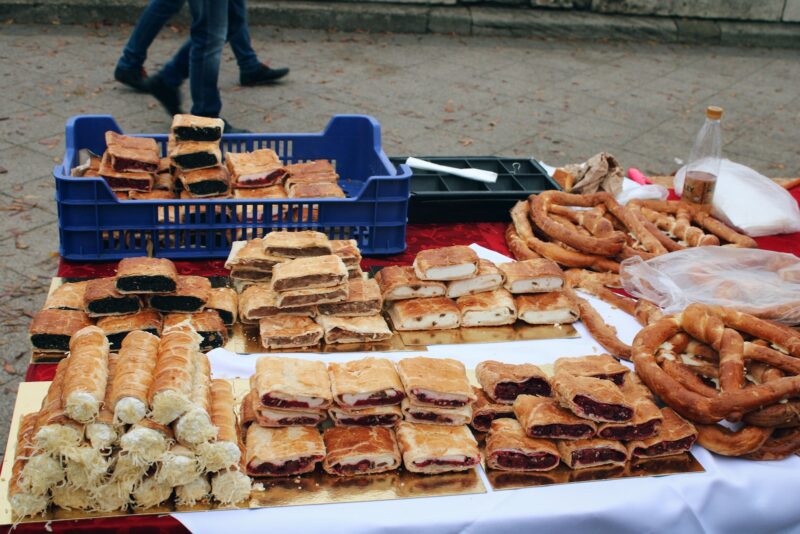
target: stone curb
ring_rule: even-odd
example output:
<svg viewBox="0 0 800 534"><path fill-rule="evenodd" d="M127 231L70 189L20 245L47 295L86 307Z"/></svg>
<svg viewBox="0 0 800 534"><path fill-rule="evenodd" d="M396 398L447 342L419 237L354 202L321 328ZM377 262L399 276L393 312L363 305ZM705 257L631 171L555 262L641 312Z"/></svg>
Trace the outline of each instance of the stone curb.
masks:
<svg viewBox="0 0 800 534"><path fill-rule="evenodd" d="M586 12L501 8L478 6L435 6L357 2L324 2L281 0L251 0L249 7L250 24L327 30L405 33L432 33L550 38L593 41L645 41L718 45L800 48L800 24L788 23L718 21L703 19L684 19L640 16L608 15ZM29 24L43 23L80 24L98 22L135 22L147 0L0 0L0 20ZM178 17L182 21L189 21L185 12Z"/></svg>

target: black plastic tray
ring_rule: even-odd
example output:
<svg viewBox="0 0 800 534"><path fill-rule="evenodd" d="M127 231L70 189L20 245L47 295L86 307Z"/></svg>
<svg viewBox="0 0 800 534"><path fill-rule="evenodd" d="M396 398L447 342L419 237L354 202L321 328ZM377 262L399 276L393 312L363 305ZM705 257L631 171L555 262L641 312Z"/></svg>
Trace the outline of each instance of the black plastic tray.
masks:
<svg viewBox="0 0 800 534"><path fill-rule="evenodd" d="M518 201L536 193L559 188L557 184L535 160L523 158L499 157L424 157L420 159L457 168L471 168L487 170L498 173L498 179L493 185L438 172L413 169L410 186L411 190L408 215L409 222L415 223L430 222L472 222L509 221L509 208ZM406 162L407 156L397 156L389 158L395 165Z"/></svg>

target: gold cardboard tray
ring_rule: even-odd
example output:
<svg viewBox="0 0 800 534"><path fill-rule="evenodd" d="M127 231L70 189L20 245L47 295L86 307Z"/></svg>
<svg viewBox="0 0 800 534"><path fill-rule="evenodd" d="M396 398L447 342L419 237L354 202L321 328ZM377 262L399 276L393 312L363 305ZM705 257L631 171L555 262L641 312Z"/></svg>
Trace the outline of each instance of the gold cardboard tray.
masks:
<svg viewBox="0 0 800 534"><path fill-rule="evenodd" d="M464 472L448 473L437 475L423 475L411 473L403 469L390 473L352 477L339 477L328 475L319 468L314 473L291 477L257 479L264 485L264 490L254 490L249 501L238 505L198 504L190 507L177 506L170 502L158 507L128 512L90 513L74 510L51 509L45 516L23 519L22 523L59 520L163 514L173 512L199 512L218 509L243 509L389 500L487 493L486 489L476 469ZM16 446L16 438L20 421L23 415L38 410L51 382L22 382L19 388L10 427L0 481L0 525L8 525L13 523L8 493L9 477L12 470ZM242 379L232 379L237 411L241 400L249 389L249 381Z"/></svg>
<svg viewBox="0 0 800 534"><path fill-rule="evenodd" d="M490 343L546 339L573 338L580 336L572 325L531 325L518 320L515 324L507 326L461 328L442 330L397 331L392 328L395 333L389 340L375 343L329 344L323 343L313 347L285 349L267 349L261 346L257 325L245 324L238 322L228 329L229 339L223 348L240 354L263 353L341 353L364 352L395 352L402 351L426 352L426 346L444 344ZM34 351L31 356L31 363L55 363L64 357L64 353L42 352ZM67 279L56 277L52 279L48 295L66 281L77 281L83 279ZM209 277L214 288L232 284L227 277Z"/></svg>

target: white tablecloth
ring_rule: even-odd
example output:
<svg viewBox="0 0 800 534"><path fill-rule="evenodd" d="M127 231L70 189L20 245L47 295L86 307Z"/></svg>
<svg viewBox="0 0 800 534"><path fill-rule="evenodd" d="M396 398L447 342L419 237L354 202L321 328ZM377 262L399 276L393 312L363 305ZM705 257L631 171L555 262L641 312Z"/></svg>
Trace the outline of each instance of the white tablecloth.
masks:
<svg viewBox="0 0 800 534"><path fill-rule="evenodd" d="M696 446L692 451L707 472L659 477L623 479L493 492L484 475L487 494L433 498L246 510L172 514L194 533L318 532L327 534L372 531L410 532L516 532L589 531L594 533L655 532L723 532L727 533L800 532L800 458L794 456L781 462L753 462L715 456ZM459 358L470 369L486 358L513 363L550 363L560 356L576 356L604 352L579 322L580 338L502 343L429 346L426 356ZM247 377L253 372L257 355L238 355L218 349L209 353L214 377L222 378ZM640 327L631 317L594 298L587 297L609 323L617 327L620 339L629 343ZM375 352L323 355L324 361L343 361L379 355ZM476 246L482 258L503 261L503 256ZM406 351L380 355L395 360L410 356ZM321 357L297 353L296 357Z"/></svg>

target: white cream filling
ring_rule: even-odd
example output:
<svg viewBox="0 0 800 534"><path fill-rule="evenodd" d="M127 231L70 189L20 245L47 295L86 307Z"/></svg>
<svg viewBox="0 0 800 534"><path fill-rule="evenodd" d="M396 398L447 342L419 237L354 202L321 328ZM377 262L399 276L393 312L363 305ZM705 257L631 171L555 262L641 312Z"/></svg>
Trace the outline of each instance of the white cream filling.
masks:
<svg viewBox="0 0 800 534"><path fill-rule="evenodd" d="M423 280L432 280L441 281L460 280L472 277L477 273L477 268L475 264L470 263L441 267L432 267L423 272L419 269L415 262L414 266L417 277Z"/></svg>
<svg viewBox="0 0 800 534"><path fill-rule="evenodd" d="M529 324L535 325L552 324L567 324L572 323L578 320L578 316L574 314L568 309L562 309L560 310L534 311L525 311L519 315L519 320L520 319Z"/></svg>
<svg viewBox="0 0 800 534"><path fill-rule="evenodd" d="M192 407L192 403L186 395L171 390L167 390L158 393L153 396L151 417L153 421L165 425L172 422Z"/></svg>
<svg viewBox="0 0 800 534"><path fill-rule="evenodd" d="M216 501L222 504L231 504L243 501L249 499L251 490L252 482L248 476L239 471L231 470L219 474L213 477L212 482L212 494Z"/></svg>
<svg viewBox="0 0 800 534"><path fill-rule="evenodd" d="M180 505L185 505L190 506L209 497L211 490L211 485L205 476L201 476L188 483L175 488L176 494L176 503Z"/></svg>
<svg viewBox="0 0 800 534"><path fill-rule="evenodd" d="M115 419L125 424L134 424L136 423L145 417L147 410L145 403L140 400L133 397L122 397L116 404L114 411L114 415Z"/></svg>
<svg viewBox="0 0 800 534"><path fill-rule="evenodd" d="M357 402L364 400L368 400L373 394L378 392L367 392L369 393L351 394L343 394L341 398L344 404L350 406L355 406ZM397 393L394 389L387 389L382 392L387 396L391 396Z"/></svg>
<svg viewBox="0 0 800 534"><path fill-rule="evenodd" d="M111 425L103 423L92 423L86 426L85 433L93 448L98 449L107 449L111 447L118 437L117 431Z"/></svg>
<svg viewBox="0 0 800 534"><path fill-rule="evenodd" d="M210 440L215 438L217 433L217 428L213 425L209 416L204 410L198 408L194 408L178 418L174 429L176 438L179 442L191 445L196 445Z"/></svg>
<svg viewBox="0 0 800 534"><path fill-rule="evenodd" d="M539 293L555 291L559 290L563 288L563 279L556 277L541 277L539 278L526 279L514 281L507 289L512 293L518 294L521 293Z"/></svg>
<svg viewBox="0 0 800 534"><path fill-rule="evenodd" d="M212 442L202 443L196 447L196 452L200 463L203 467L205 471L214 472L239 464L241 457L241 451L236 443L224 441Z"/></svg>
<svg viewBox="0 0 800 534"><path fill-rule="evenodd" d="M67 397L64 408L66 414L72 419L85 424L94 420L99 413L100 407L100 402L93 396L89 393L85 392L74 392Z"/></svg>
<svg viewBox="0 0 800 534"><path fill-rule="evenodd" d="M424 286L417 289L413 289L408 286L404 286L398 287L389 292L385 298L388 300L402 300L414 298L423 298L443 296L445 292L443 287L434 285L429 286Z"/></svg>
<svg viewBox="0 0 800 534"><path fill-rule="evenodd" d="M452 298L457 298L461 296L496 290L502 286L503 282L503 278L498 274L488 274L486 275L480 275L474 278L463 280L453 281L448 284L446 296Z"/></svg>
<svg viewBox="0 0 800 534"><path fill-rule="evenodd" d="M492 326L512 324L516 319L516 315L508 308L499 308L492 310L477 310L464 312L462 315L462 326L468 327L475 326Z"/></svg>

